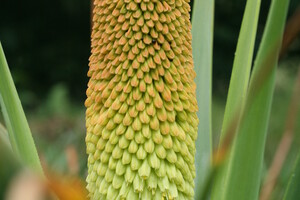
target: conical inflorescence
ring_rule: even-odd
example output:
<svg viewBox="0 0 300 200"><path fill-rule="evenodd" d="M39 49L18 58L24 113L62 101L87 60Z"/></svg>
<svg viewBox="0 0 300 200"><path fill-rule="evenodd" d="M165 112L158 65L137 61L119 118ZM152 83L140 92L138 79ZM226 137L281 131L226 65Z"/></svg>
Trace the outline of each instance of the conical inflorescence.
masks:
<svg viewBox="0 0 300 200"><path fill-rule="evenodd" d="M165 199L193 199L195 170L194 159L198 120L196 115L197 105L195 94L195 89L191 42L191 25L189 17L189 0L95 0L93 13L92 48L88 75L90 79L88 84L86 106L86 120L87 132L86 139L88 158L88 168L87 187L91 200L105 199L109 200L120 199L136 200Z"/></svg>

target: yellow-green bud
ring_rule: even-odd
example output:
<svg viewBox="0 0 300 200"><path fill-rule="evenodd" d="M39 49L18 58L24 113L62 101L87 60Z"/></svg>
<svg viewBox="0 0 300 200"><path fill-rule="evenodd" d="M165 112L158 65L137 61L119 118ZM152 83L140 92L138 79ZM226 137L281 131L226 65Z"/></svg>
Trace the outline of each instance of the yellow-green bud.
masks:
<svg viewBox="0 0 300 200"><path fill-rule="evenodd" d="M89 197L94 200L102 200L126 199L130 200L147 199L176 199L180 200L193 199L195 171L194 159L198 120L196 115L197 105L195 94L195 89L191 42L191 26L189 13L190 9L189 0L94 0L92 40L91 41L92 53L90 59L88 75L90 79L88 84L86 106L86 123L87 131L86 140L88 159L88 167L87 188L89 192Z"/></svg>

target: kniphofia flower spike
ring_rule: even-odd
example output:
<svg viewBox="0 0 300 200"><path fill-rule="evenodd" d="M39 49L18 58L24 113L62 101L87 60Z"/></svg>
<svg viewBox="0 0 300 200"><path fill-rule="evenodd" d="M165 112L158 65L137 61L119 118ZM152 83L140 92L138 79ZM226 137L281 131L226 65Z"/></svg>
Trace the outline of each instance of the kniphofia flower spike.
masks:
<svg viewBox="0 0 300 200"><path fill-rule="evenodd" d="M130 200L141 199L181 199L193 199L195 170L194 159L198 120L196 115L197 105L195 94L195 89L191 42L191 26L189 13L190 9L189 0L95 0L93 13L92 48L88 75L90 79L88 84L86 106L86 122L87 132L86 139L88 158L88 169L87 186L91 199L126 199Z"/></svg>

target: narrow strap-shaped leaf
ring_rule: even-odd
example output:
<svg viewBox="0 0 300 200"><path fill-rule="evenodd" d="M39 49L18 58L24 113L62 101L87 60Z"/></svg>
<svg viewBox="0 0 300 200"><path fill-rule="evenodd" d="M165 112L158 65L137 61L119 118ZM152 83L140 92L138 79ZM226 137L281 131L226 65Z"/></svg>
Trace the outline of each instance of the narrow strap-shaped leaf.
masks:
<svg viewBox="0 0 300 200"><path fill-rule="evenodd" d="M261 0L249 0L247 2L242 23L238 40L236 52L232 71L230 83L225 110L224 117L220 139L222 141L229 129L234 119L236 124L238 123L241 113L241 108L243 105L246 97L252 62L258 21L261 2ZM226 164L224 167L219 169L222 171L219 173L215 182L212 195L212 199L218 200L222 194L224 181L224 176L221 175L226 171ZM237 130L233 130L234 132Z"/></svg>
<svg viewBox="0 0 300 200"><path fill-rule="evenodd" d="M258 21L261 2L261 0L248 0L247 3L243 19L239 37L231 76L230 83L225 110L224 117L221 134L221 141L229 127L230 123L234 115L240 115L240 109L246 97L252 62Z"/></svg>
<svg viewBox="0 0 300 200"><path fill-rule="evenodd" d="M40 162L34 142L32 137L31 132L20 101L8 67L7 62L0 42L0 94L2 111L4 115L4 117L8 130L10 141L12 145L13 150L20 159L28 166L32 168L36 171L42 174L42 168Z"/></svg>
<svg viewBox="0 0 300 200"><path fill-rule="evenodd" d="M300 195L300 189L299 191L300 185L300 153L299 151L298 156L296 162L290 177L289 182L287 186L283 200L295 200L299 199Z"/></svg>
<svg viewBox="0 0 300 200"><path fill-rule="evenodd" d="M287 114L285 125L285 129L281 139L279 143L267 174L265 179L264 184L261 189L260 196L260 200L269 200L272 193L277 182L279 176L288 154L292 145L292 141L294 140L295 130L297 123L297 117L300 104L300 68L298 74L295 81L292 95Z"/></svg>
<svg viewBox="0 0 300 200"><path fill-rule="evenodd" d="M289 0L273 0L271 6L265 30L256 60L250 82L249 90L237 133L229 158L229 164L224 185L224 196L222 196L222 200L253 200L257 199L261 180L261 173L266 136L275 82L275 74L282 37L289 3Z"/></svg>
<svg viewBox="0 0 300 200"><path fill-rule="evenodd" d="M196 155L195 159L196 167L195 192L195 199L199 199L202 191L203 185L208 174L211 161L211 150L212 146L211 133L212 128L211 125L211 113L212 91L212 60L213 38L214 5L214 0L198 0L194 2L192 20L192 43L194 63L196 74L196 81L197 86L196 90L198 106L199 110L198 111L199 124L198 129L198 137L196 143Z"/></svg>
<svg viewBox="0 0 300 200"><path fill-rule="evenodd" d="M0 139L3 144L11 150L11 146L8 136L8 134L4 126L0 123Z"/></svg>

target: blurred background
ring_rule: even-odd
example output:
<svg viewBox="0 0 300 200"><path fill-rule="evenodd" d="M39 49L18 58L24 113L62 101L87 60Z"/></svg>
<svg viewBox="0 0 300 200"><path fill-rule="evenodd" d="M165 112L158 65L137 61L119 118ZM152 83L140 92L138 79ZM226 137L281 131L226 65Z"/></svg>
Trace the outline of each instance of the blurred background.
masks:
<svg viewBox="0 0 300 200"><path fill-rule="evenodd" d="M36 144L43 162L50 169L58 173L78 175L84 180L86 173L86 160L84 139L85 135L85 110L84 105L87 82L88 60L90 53L90 1L78 0L62 0L58 1L48 0L40 1L36 0L22 1L0 0L0 39L18 91L32 130ZM236 45L246 0L216 0L215 11L213 82L213 120L214 144L217 144L224 110ZM300 36L299 34L281 60L277 75L277 79L266 149L264 170L266 170L269 166L284 129L285 121L294 81L300 65ZM275 194L273 198L277 199L278 195L282 195L283 189L287 180L300 143L300 123L297 123L296 136L295 140L277 185ZM260 42L265 25L266 18L271 0L263 0L262 4L257 37L257 44ZM0 199L7 187L11 176L10 173L5 173L5 180L0 172ZM289 18L299 5L299 0L292 0L289 12ZM4 165L1 158L0 165ZM4 119L0 117L0 123Z"/></svg>

